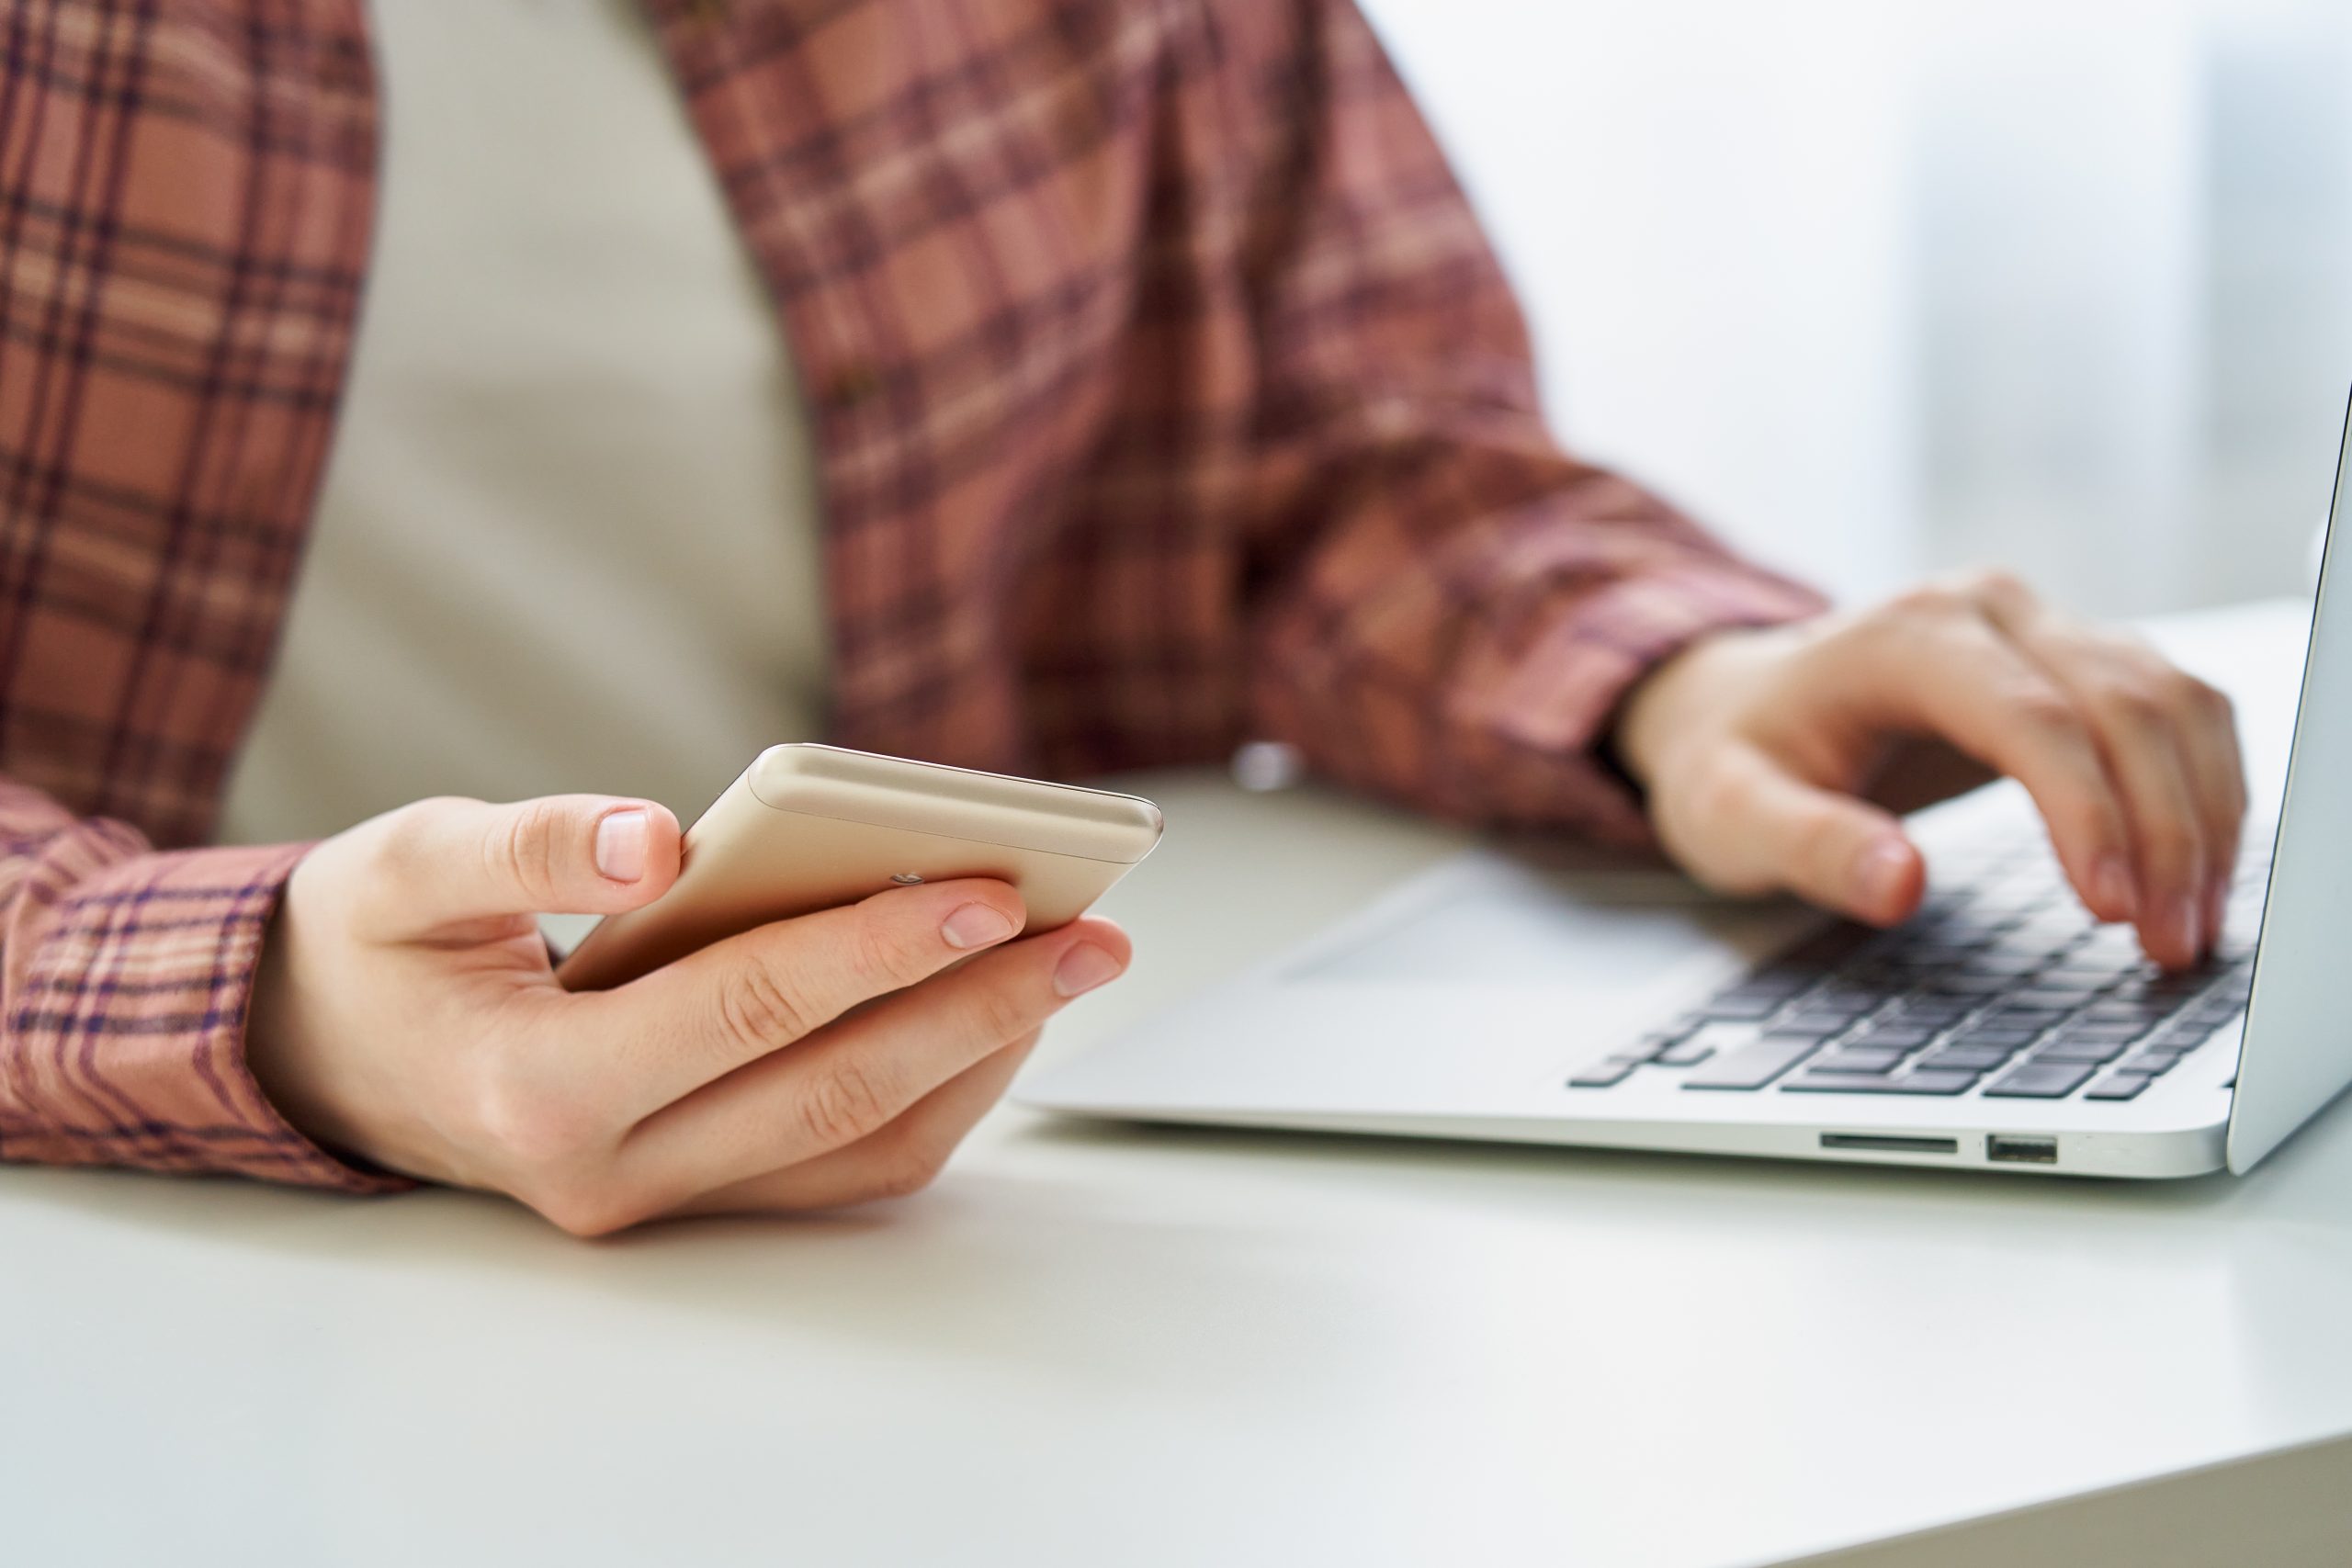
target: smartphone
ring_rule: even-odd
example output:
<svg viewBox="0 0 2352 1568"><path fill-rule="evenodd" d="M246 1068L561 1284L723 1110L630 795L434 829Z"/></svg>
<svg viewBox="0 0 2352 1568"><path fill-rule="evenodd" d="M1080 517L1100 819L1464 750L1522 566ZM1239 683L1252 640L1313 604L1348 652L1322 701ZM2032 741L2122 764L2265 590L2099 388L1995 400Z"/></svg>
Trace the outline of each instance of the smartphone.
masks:
<svg viewBox="0 0 2352 1568"><path fill-rule="evenodd" d="M972 876L995 877L1015 886L1027 904L1027 932L1047 931L1077 918L1152 850L1163 830L1160 810L1141 797L921 762L816 744L783 744L762 752L684 835L681 875L653 904L602 919L556 969L559 981L574 991L616 987L717 941L765 923L853 902L891 886Z"/></svg>

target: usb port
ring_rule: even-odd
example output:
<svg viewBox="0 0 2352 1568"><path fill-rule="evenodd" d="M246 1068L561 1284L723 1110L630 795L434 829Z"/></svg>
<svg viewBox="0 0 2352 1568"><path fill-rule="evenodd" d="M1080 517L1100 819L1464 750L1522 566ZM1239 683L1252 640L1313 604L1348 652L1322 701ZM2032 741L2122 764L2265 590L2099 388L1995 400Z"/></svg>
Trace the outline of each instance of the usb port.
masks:
<svg viewBox="0 0 2352 1568"><path fill-rule="evenodd" d="M1988 1161L2001 1163L2055 1164L2057 1160L2057 1139L2054 1135L1989 1134L1986 1140L1985 1151Z"/></svg>

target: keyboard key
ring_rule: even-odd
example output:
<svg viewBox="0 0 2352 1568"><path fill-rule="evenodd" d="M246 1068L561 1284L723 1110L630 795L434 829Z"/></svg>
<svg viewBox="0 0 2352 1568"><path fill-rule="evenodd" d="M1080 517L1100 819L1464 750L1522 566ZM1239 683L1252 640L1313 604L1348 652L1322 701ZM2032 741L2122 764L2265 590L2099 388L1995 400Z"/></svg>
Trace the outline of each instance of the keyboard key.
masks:
<svg viewBox="0 0 2352 1568"><path fill-rule="evenodd" d="M1851 1021L1844 1018L1810 1018L1801 1019L1792 1017L1774 1021L1768 1032L1770 1037L1783 1040L1806 1040L1816 1043L1844 1032L1851 1026Z"/></svg>
<svg viewBox="0 0 2352 1568"><path fill-rule="evenodd" d="M2007 999L2015 1006L2052 1006L2064 1013L2076 1013L2091 1005L2109 984L2109 980L2060 980L2048 974L2039 974L2030 987Z"/></svg>
<svg viewBox="0 0 2352 1568"><path fill-rule="evenodd" d="M2155 1075L2120 1069L2110 1073L2089 1089L2084 1097L2087 1100L2127 1100L2136 1097L2153 1081Z"/></svg>
<svg viewBox="0 0 2352 1568"><path fill-rule="evenodd" d="M2028 1003L2016 1000L2011 995L1997 998L1979 1016L1984 1021L2020 1027L2044 1027L2073 1012L2072 1005L2054 1005L2045 1002Z"/></svg>
<svg viewBox="0 0 2352 1568"><path fill-rule="evenodd" d="M2152 1076L2160 1075L2169 1070L2187 1055L2186 1051L2144 1048L2120 1065L2121 1068L2146 1072Z"/></svg>
<svg viewBox="0 0 2352 1568"><path fill-rule="evenodd" d="M2030 1060L2036 1062L2063 1062L2081 1064L2102 1065L2122 1055L2127 1047L2123 1043L2059 1037L2044 1043L2033 1051Z"/></svg>
<svg viewBox="0 0 2352 1568"><path fill-rule="evenodd" d="M1694 1066L1706 1060L1714 1055L1714 1046L1693 1040L1675 1043L1658 1052L1652 1059L1657 1065L1676 1067Z"/></svg>
<svg viewBox="0 0 2352 1568"><path fill-rule="evenodd" d="M1701 1012L1708 1018L1731 1021L1753 1021L1764 1019L1778 1011L1786 1003L1786 995L1778 993L1748 994L1727 993L1710 999L1700 1009Z"/></svg>
<svg viewBox="0 0 2352 1568"><path fill-rule="evenodd" d="M2169 1000L2144 997L2126 999L2103 998L2085 1010L2079 1016L2086 1021L2153 1023L2169 1015L2174 1006Z"/></svg>
<svg viewBox="0 0 2352 1568"><path fill-rule="evenodd" d="M1954 941L1939 931L1933 939L1908 944L1902 951L1902 960L1907 965L1919 968L1965 968L1978 953L1984 950L1992 940L1989 936L1977 940Z"/></svg>
<svg viewBox="0 0 2352 1568"><path fill-rule="evenodd" d="M1960 997L1992 998L2008 990L2015 982L2009 977L1993 975L1952 972L1936 976L1925 987L1931 993Z"/></svg>
<svg viewBox="0 0 2352 1568"><path fill-rule="evenodd" d="M2053 987L2078 992L2101 990L2118 981L2120 970L2115 965L2080 966L2072 961L2067 964L2046 971L2035 979L2038 987Z"/></svg>
<svg viewBox="0 0 2352 1568"><path fill-rule="evenodd" d="M1950 1070L1918 1070L1897 1076L1826 1072L1809 1068L1781 1086L1784 1091L1951 1096L1963 1093L1976 1081L1977 1073Z"/></svg>
<svg viewBox="0 0 2352 1568"><path fill-rule="evenodd" d="M2091 1077L2096 1068L2087 1064L2027 1062L1987 1086L1983 1093L1988 1098L2062 1098L2072 1093Z"/></svg>
<svg viewBox="0 0 2352 1568"><path fill-rule="evenodd" d="M1825 1023L1840 1028L1849 1025L1857 1019L1872 1010L1883 998L1826 1005L1819 1003L1811 996L1799 1002L1792 1012L1781 1021L1798 1027L1808 1027Z"/></svg>
<svg viewBox="0 0 2352 1568"><path fill-rule="evenodd" d="M1613 1088L1643 1064L1631 1058L1613 1056L1604 1059L1578 1071L1567 1080L1568 1087L1586 1089Z"/></svg>
<svg viewBox="0 0 2352 1568"><path fill-rule="evenodd" d="M2085 993L2074 990L2048 988L2041 978L2037 978L2034 987L2011 994L2002 1003L2004 1010L2045 1010L2059 1013L2070 1012L2086 1001Z"/></svg>
<svg viewBox="0 0 2352 1568"><path fill-rule="evenodd" d="M2042 967L2046 961L2046 953L2017 951L2005 947L1973 955L1966 967L1974 974L2005 977L2013 984Z"/></svg>
<svg viewBox="0 0 2352 1568"><path fill-rule="evenodd" d="M1883 1074L1900 1064L1906 1053L1900 1049L1878 1049L1864 1045L1842 1044L1813 1060L1810 1066L1813 1070L1873 1074Z"/></svg>
<svg viewBox="0 0 2352 1568"><path fill-rule="evenodd" d="M1759 1040L1730 1052L1705 1065L1681 1081L1681 1089L1702 1090L1749 1090L1762 1088L1818 1050L1818 1042L1808 1038L1775 1038Z"/></svg>
<svg viewBox="0 0 2352 1568"><path fill-rule="evenodd" d="M2057 1032L2059 1037L2069 1040L2087 1040L2126 1043L2140 1039L2148 1033L2153 1025L2146 1021L2107 1021L2078 1018L2063 1024Z"/></svg>
<svg viewBox="0 0 2352 1568"><path fill-rule="evenodd" d="M2015 1050L1993 1046L1947 1043L1928 1053L1919 1059L1921 1067L1981 1072L2004 1066L2015 1055Z"/></svg>
<svg viewBox="0 0 2352 1568"><path fill-rule="evenodd" d="M1933 1025L1925 1026L1903 1022L1875 1021L1865 1026L1847 1043L1876 1049L1911 1050L1928 1043L1940 1031Z"/></svg>
<svg viewBox="0 0 2352 1568"><path fill-rule="evenodd" d="M1948 1043L2002 1048L2010 1052L2020 1048L2040 1036L2041 1030L1992 1024L1980 1021L1963 1025L1952 1034Z"/></svg>

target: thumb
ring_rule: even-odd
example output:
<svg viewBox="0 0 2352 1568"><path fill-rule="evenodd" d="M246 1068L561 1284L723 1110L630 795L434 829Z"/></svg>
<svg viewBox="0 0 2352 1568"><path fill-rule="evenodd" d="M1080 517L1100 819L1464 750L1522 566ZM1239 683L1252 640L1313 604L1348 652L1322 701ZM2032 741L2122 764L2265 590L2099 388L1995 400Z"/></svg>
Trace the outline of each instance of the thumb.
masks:
<svg viewBox="0 0 2352 1568"><path fill-rule="evenodd" d="M1894 817L1865 800L1805 781L1764 752L1743 747L1718 764L1728 772L1719 781L1712 819L1697 827L1714 852L1690 857L1700 876L1736 887L1782 889L1820 907L1875 925L1892 925L1913 913L1925 888L1925 863Z"/></svg>
<svg viewBox="0 0 2352 1568"><path fill-rule="evenodd" d="M466 921L542 913L610 913L643 906L666 891L678 874L681 831L667 808L645 800L571 794L496 805L455 797L421 801L379 817L353 831L372 838L364 902L368 924L387 939L412 938Z"/></svg>

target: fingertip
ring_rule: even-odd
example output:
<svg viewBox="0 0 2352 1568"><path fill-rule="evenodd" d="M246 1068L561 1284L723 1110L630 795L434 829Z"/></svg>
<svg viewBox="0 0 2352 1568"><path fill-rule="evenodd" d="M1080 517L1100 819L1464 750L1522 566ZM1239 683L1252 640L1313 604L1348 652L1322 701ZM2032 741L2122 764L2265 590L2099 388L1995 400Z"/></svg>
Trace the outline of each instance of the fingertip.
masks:
<svg viewBox="0 0 2352 1568"><path fill-rule="evenodd" d="M998 945L1016 934L1017 928L1012 919L994 903L976 897L958 904L941 924L940 936L952 948L967 951Z"/></svg>
<svg viewBox="0 0 2352 1568"><path fill-rule="evenodd" d="M1100 921L1077 928L1077 937L1064 947L1055 964L1052 979L1055 991L1064 998L1071 998L1116 979L1127 970L1132 950L1123 932Z"/></svg>
<svg viewBox="0 0 2352 1568"><path fill-rule="evenodd" d="M599 913L638 908L662 896L676 879L680 862L680 834L674 816L656 802L621 798L603 803L594 812L590 829L591 863L603 887L589 897Z"/></svg>
<svg viewBox="0 0 2352 1568"><path fill-rule="evenodd" d="M891 877L896 886L885 887L863 900L889 922L934 927L948 947L965 952L996 946L1019 935L1027 924L1027 909L1018 889L1001 878L975 876L924 882L911 873Z"/></svg>
<svg viewBox="0 0 2352 1568"><path fill-rule="evenodd" d="M667 889L675 880L682 869L683 856L683 830L674 814L659 803L643 802L647 816L647 857L643 882L652 887L657 894Z"/></svg>
<svg viewBox="0 0 2352 1568"><path fill-rule="evenodd" d="M1901 833L1884 833L1866 840L1856 855L1850 884L1852 891L1848 908L1856 918L1875 925L1891 926L1901 922L1916 911L1925 893L1926 871L1924 857Z"/></svg>
<svg viewBox="0 0 2352 1568"><path fill-rule="evenodd" d="M2197 955L2182 952L2169 932L2154 931L2144 927L2138 928L2142 951L2149 961L2166 973L2175 973L2193 968L2198 961Z"/></svg>
<svg viewBox="0 0 2352 1568"><path fill-rule="evenodd" d="M2087 907L2099 919L2109 922L2135 921L2139 912L2135 884L2126 857L2111 850L2097 855L2080 887Z"/></svg>
<svg viewBox="0 0 2352 1568"><path fill-rule="evenodd" d="M1133 958L1133 942L1127 932L1115 922L1103 918L1089 916L1073 922L1069 929L1077 938L1105 949L1125 967Z"/></svg>
<svg viewBox="0 0 2352 1568"><path fill-rule="evenodd" d="M1036 953L1050 964L1049 980L1055 993L1066 1001L1124 976L1132 963L1133 944L1126 932L1114 922L1096 917L1081 917L1055 931L1035 939Z"/></svg>
<svg viewBox="0 0 2352 1568"><path fill-rule="evenodd" d="M888 883L865 897L908 903L934 901L949 908L979 899L1008 913L1026 917L1025 903L1017 886L1000 877L975 875L929 880L912 871L889 874Z"/></svg>
<svg viewBox="0 0 2352 1568"><path fill-rule="evenodd" d="M1018 887L1009 881L995 877L970 877L936 885L941 887L954 889L958 901L982 900L1011 921L1013 934L1018 934L1027 927L1028 912L1025 900Z"/></svg>
<svg viewBox="0 0 2352 1568"><path fill-rule="evenodd" d="M2144 913L2134 922L2142 950L2150 961L2167 973L2192 969L2204 961L2210 950L2198 896L2191 895L2167 903L2159 902L2154 909Z"/></svg>

